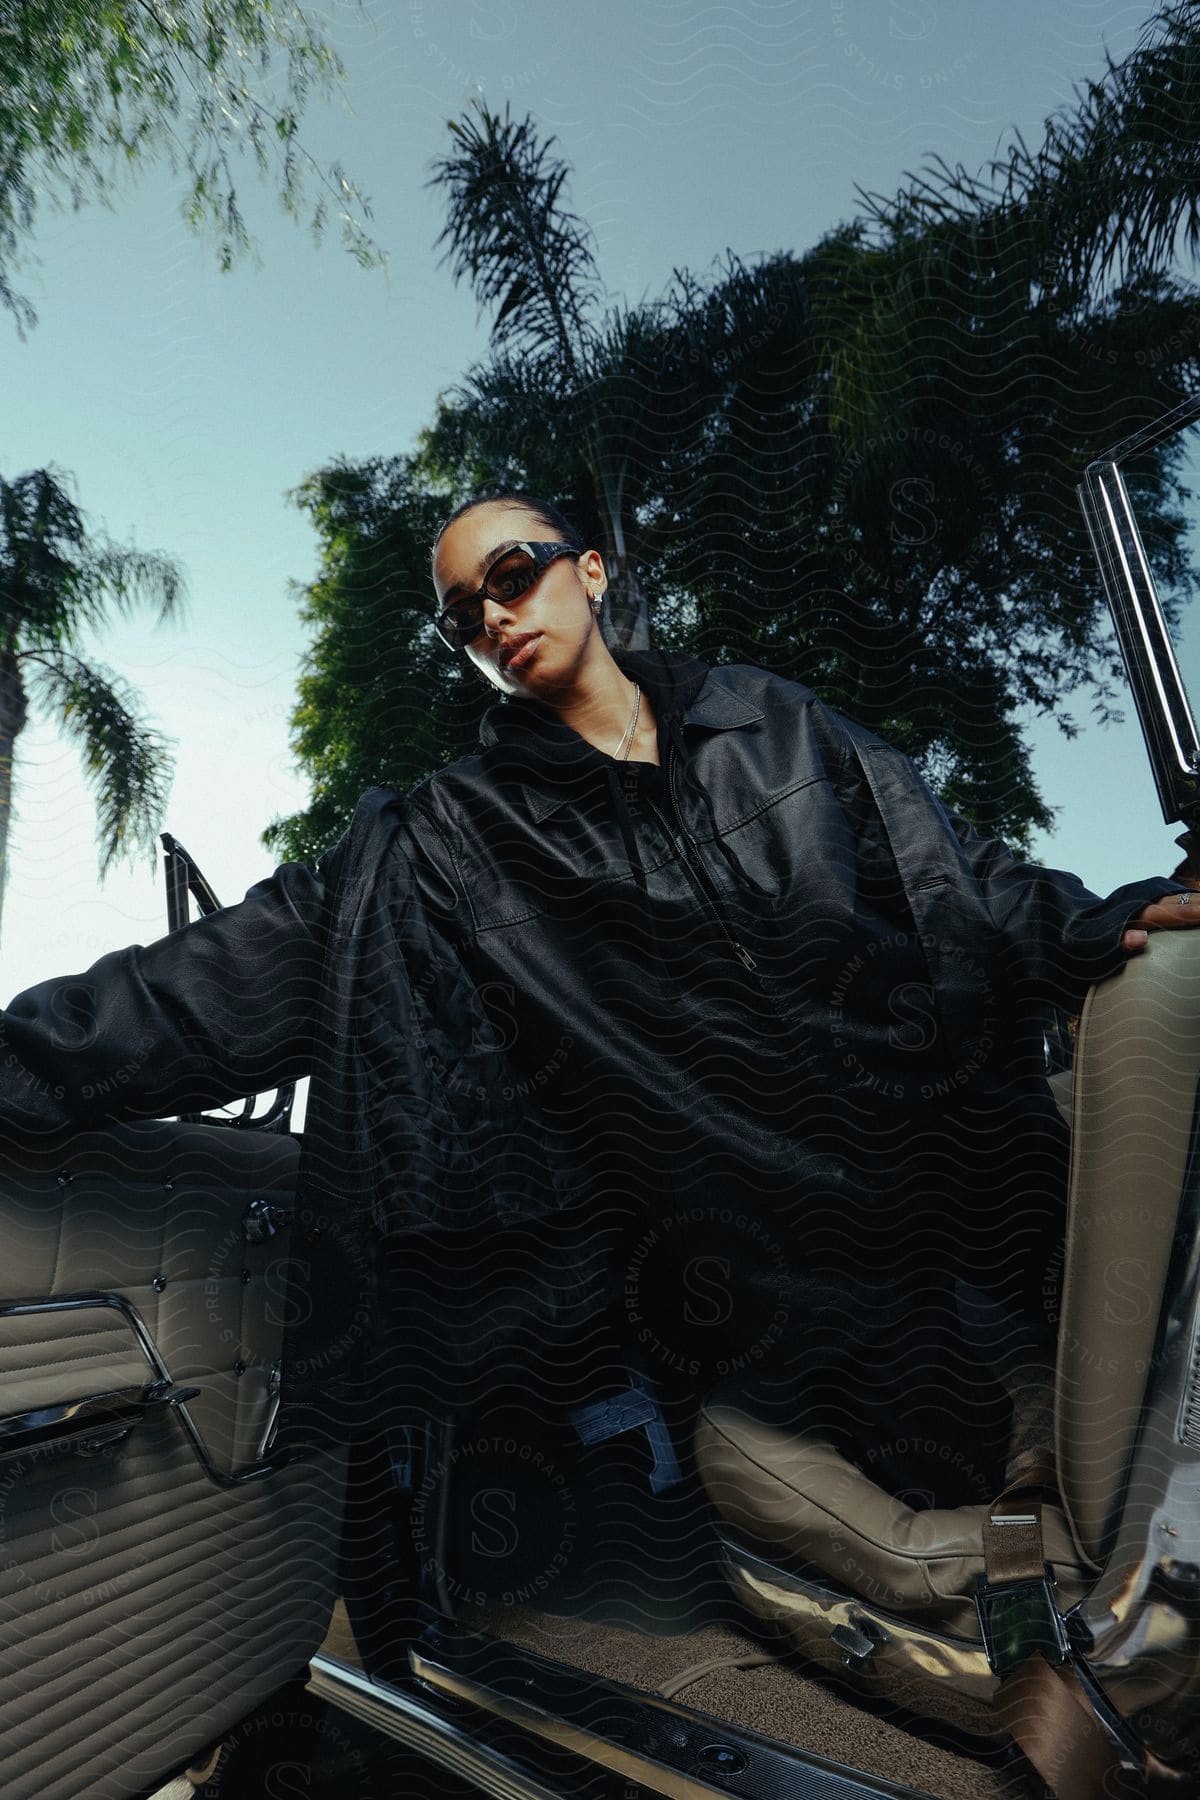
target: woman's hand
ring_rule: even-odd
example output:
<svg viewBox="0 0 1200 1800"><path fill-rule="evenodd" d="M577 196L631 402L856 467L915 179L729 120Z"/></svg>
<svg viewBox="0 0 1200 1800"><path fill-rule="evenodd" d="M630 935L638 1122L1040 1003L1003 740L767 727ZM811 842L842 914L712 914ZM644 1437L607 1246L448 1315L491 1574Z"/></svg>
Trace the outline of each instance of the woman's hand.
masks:
<svg viewBox="0 0 1200 1800"><path fill-rule="evenodd" d="M1120 947L1129 954L1144 949L1150 929L1177 929L1200 925L1200 890L1188 894L1167 896L1160 900L1149 904L1136 914L1132 925L1123 932Z"/></svg>

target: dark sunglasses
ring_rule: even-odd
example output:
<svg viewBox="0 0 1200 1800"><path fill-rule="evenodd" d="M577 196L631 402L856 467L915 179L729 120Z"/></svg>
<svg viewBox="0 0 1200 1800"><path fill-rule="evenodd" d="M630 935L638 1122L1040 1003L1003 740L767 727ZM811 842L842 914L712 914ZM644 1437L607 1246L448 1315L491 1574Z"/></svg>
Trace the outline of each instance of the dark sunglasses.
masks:
<svg viewBox="0 0 1200 1800"><path fill-rule="evenodd" d="M483 600L489 597L501 604L508 604L520 598L530 589L547 566L561 556L580 557L584 549L578 545L544 541L532 541L516 545L503 553L491 564L481 587L475 594L458 599L444 609L436 621L436 629L450 648L458 649L472 641L484 627Z"/></svg>

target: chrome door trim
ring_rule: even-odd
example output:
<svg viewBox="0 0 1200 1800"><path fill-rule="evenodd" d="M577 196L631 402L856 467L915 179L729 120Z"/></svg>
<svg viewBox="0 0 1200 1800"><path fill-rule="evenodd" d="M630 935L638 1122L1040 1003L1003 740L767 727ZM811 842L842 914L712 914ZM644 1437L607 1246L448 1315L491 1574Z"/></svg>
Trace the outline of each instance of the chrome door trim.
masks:
<svg viewBox="0 0 1200 1800"><path fill-rule="evenodd" d="M499 1800L562 1800L561 1795L537 1781L506 1756L475 1739L460 1726L441 1716L429 1703L386 1682L372 1680L354 1666L321 1652L312 1658L310 1688L313 1693L381 1733L423 1755L433 1763L472 1782Z"/></svg>
<svg viewBox="0 0 1200 1800"><path fill-rule="evenodd" d="M1154 580L1120 466L1134 454L1172 436L1200 417L1200 398L1189 399L1089 464L1076 492L1094 549L1146 744L1165 822L1187 821L1200 800L1200 734L1183 682Z"/></svg>
<svg viewBox="0 0 1200 1800"><path fill-rule="evenodd" d="M78 1294L40 1300L0 1303L0 1318L46 1314L101 1308L116 1310L131 1329L156 1382L175 1388L174 1380L137 1308L124 1295L108 1292L83 1292ZM225 1471L215 1463L204 1439L182 1400L174 1400L169 1409L179 1421L192 1451L208 1479L221 1488L233 1487L266 1477L284 1466L287 1452L281 1452L236 1471Z"/></svg>

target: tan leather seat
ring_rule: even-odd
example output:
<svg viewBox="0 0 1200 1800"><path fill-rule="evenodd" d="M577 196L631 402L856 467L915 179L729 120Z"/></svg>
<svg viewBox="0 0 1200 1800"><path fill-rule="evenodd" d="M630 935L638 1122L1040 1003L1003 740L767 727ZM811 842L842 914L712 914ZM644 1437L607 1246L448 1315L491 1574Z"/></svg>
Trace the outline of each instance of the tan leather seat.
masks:
<svg viewBox="0 0 1200 1800"><path fill-rule="evenodd" d="M1154 1504L1129 1477L1136 1443L1146 1443L1145 1403L1183 1193L1200 1065L1200 933L1163 933L1117 976L1090 991L1081 1020L1072 1087L1072 1164L1054 1399L1054 1433L1062 1506L1043 1510L1047 1552L1059 1582L1059 1609L1066 1610L1091 1588L1132 1515ZM756 1555L821 1584L815 1600L800 1600L811 1621L836 1596L850 1596L867 1608L978 1641L973 1591L984 1566L981 1531L988 1503L914 1512L818 1437L787 1429L785 1412L752 1384L719 1388L703 1409L694 1439L698 1469L719 1520ZM756 1575L738 1591L751 1593Z"/></svg>
<svg viewBox="0 0 1200 1800"><path fill-rule="evenodd" d="M727 1383L706 1402L697 1427L696 1450L707 1493L721 1519L771 1560L815 1574L871 1600L885 1611L920 1618L935 1628L966 1636L977 1634L974 1592L984 1568L982 1533L985 1505L914 1510L901 1498L892 1496L827 1442L763 1420L762 1394ZM1079 1558L1064 1514L1047 1506L1043 1514L1046 1545L1059 1585L1060 1606L1080 1599L1095 1571Z"/></svg>

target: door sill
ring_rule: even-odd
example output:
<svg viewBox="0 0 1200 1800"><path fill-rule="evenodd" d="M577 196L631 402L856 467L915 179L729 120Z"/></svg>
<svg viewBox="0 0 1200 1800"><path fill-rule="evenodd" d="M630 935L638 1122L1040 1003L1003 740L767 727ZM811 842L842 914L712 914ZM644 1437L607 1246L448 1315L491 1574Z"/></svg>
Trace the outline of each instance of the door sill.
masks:
<svg viewBox="0 0 1200 1800"><path fill-rule="evenodd" d="M314 1694L355 1717L361 1722L500 1800L561 1800L561 1795L530 1774L510 1757L481 1742L461 1725L443 1717L427 1699L385 1682L371 1679L362 1670L320 1652L312 1658L309 1687Z"/></svg>
<svg viewBox="0 0 1200 1800"><path fill-rule="evenodd" d="M922 1791L892 1783L752 1733L659 1696L591 1675L477 1632L447 1624L426 1633L409 1652L414 1675L438 1693L464 1701L633 1783L643 1792L690 1800L717 1795L753 1800L930 1800Z"/></svg>

